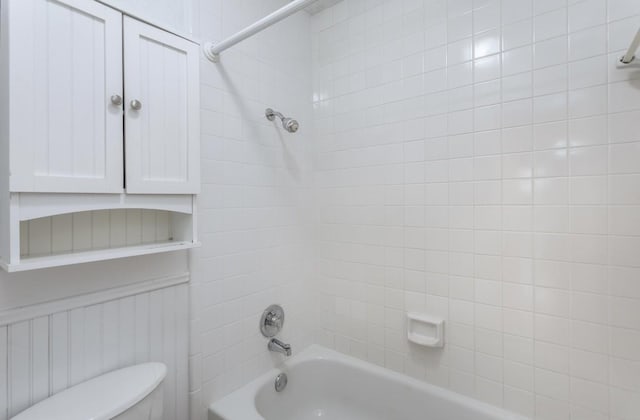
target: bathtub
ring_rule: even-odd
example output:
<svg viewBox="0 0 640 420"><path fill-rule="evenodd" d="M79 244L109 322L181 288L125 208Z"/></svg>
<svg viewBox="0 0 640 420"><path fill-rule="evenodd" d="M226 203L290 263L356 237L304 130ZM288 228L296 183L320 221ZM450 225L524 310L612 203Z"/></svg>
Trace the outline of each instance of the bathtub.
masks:
<svg viewBox="0 0 640 420"><path fill-rule="evenodd" d="M319 346L313 346L288 360L279 369L274 369L240 389L211 405L209 411L209 420L308 420L320 418L330 420L523 420L526 418L472 399ZM280 393L275 391L274 382L277 375L283 371L288 377L288 386Z"/></svg>

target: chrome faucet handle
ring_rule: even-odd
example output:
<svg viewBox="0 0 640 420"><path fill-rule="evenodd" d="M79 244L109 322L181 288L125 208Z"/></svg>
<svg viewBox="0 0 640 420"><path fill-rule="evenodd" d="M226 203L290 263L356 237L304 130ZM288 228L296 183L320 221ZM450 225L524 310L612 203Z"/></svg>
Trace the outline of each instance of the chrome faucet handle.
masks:
<svg viewBox="0 0 640 420"><path fill-rule="evenodd" d="M280 314L276 312L269 312L265 318L265 324L269 327L273 327L277 329L281 329L283 325L283 321Z"/></svg>
<svg viewBox="0 0 640 420"><path fill-rule="evenodd" d="M269 338L273 337L278 334L281 330L283 326L285 318L284 311L282 307L278 305L270 305L263 313L260 322L260 329L263 335L264 336Z"/></svg>

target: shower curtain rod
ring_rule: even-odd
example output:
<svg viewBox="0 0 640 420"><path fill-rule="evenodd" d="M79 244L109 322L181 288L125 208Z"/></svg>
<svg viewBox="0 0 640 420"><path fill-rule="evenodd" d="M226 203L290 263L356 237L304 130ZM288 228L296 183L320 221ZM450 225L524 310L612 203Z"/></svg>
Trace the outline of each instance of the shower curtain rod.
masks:
<svg viewBox="0 0 640 420"><path fill-rule="evenodd" d="M635 57L635 53L640 45L640 29L639 29L634 38L627 52L620 60L621 63L625 64L629 64L634 61Z"/></svg>
<svg viewBox="0 0 640 420"><path fill-rule="evenodd" d="M276 11L257 21L239 32L216 44L209 42L204 43L203 48L205 56L211 61L217 63L219 60L219 54L225 50L233 46L251 36L267 28L317 1L318 0L294 0Z"/></svg>

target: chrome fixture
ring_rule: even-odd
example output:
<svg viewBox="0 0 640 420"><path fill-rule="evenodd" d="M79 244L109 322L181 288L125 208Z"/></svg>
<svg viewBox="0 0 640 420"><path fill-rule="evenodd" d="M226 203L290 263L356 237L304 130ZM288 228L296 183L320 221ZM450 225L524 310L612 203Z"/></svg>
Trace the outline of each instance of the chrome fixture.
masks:
<svg viewBox="0 0 640 420"><path fill-rule="evenodd" d="M279 340L275 338L272 338L268 344L268 348L270 351L284 354L287 356L291 356L292 352L291 346L290 345Z"/></svg>
<svg viewBox="0 0 640 420"><path fill-rule="evenodd" d="M116 94L114 95L112 95L110 99L111 99L111 103L116 106L121 106L123 102L123 100L121 96Z"/></svg>
<svg viewBox="0 0 640 420"><path fill-rule="evenodd" d="M139 100L135 99L131 101L130 105L132 109L137 111L141 109L142 108L142 104Z"/></svg>
<svg viewBox="0 0 640 420"><path fill-rule="evenodd" d="M280 392L284 390L286 387L288 382L288 378L286 374L282 373L278 375L277 376L275 380L275 388L276 392Z"/></svg>
<svg viewBox="0 0 640 420"><path fill-rule="evenodd" d="M261 332L265 337L270 338L274 337L280 332L282 328L284 323L285 317L284 311L282 307L278 305L270 305L263 313L260 322L260 328Z"/></svg>
<svg viewBox="0 0 640 420"><path fill-rule="evenodd" d="M286 117L282 114L268 107L265 112L266 118L270 121L274 121L277 116L282 122L283 128L290 133L294 133L298 131L299 127L299 123L294 119Z"/></svg>
<svg viewBox="0 0 640 420"><path fill-rule="evenodd" d="M290 345L279 340L273 337L279 333L283 327L285 316L283 308L278 305L271 305L262 314L260 322L260 330L264 337L272 338L268 344L269 351L285 354L286 356L290 356L292 352Z"/></svg>

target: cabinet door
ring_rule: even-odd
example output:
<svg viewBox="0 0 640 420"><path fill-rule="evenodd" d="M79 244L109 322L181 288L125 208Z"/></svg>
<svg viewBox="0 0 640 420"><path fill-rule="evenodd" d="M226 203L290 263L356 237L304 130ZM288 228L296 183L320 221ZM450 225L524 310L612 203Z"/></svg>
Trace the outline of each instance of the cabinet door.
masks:
<svg viewBox="0 0 640 420"><path fill-rule="evenodd" d="M10 117L10 190L27 192L116 193L123 191L123 125L122 106L116 98L123 96L122 70L122 16L119 12L93 1L81 0L8 0L9 26Z"/></svg>
<svg viewBox="0 0 640 420"><path fill-rule="evenodd" d="M125 144L126 188L128 193L194 194L199 192L199 144L200 140L199 113L199 49L196 44L125 16L124 20L125 78Z"/></svg>

